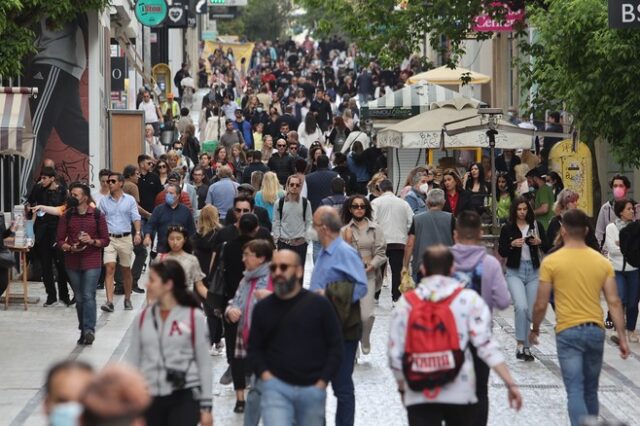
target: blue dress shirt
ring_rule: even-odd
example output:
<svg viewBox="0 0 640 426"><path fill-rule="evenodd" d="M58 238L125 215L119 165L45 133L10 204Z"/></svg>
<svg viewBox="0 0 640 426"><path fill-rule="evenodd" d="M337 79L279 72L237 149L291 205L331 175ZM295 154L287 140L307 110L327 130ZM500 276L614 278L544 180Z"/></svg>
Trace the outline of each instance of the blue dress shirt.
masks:
<svg viewBox="0 0 640 426"><path fill-rule="evenodd" d="M338 281L346 280L354 283L353 299L354 303L364 297L367 293L367 278L363 262L355 249L348 244L339 236L326 248L321 249L320 253L314 267L310 285L310 291L325 290L328 284Z"/></svg>
<svg viewBox="0 0 640 426"><path fill-rule="evenodd" d="M98 206L100 210L105 216L110 234L122 234L131 232L131 226L133 222L142 220L138 210L138 206L136 200L130 195L123 193L121 197L116 201L110 194L101 199Z"/></svg>

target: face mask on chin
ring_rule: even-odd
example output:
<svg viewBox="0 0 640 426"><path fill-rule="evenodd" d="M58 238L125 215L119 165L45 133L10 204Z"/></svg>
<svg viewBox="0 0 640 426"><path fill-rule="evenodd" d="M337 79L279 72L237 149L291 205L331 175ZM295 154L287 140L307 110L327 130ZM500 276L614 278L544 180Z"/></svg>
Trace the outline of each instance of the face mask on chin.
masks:
<svg viewBox="0 0 640 426"><path fill-rule="evenodd" d="M176 198L177 197L173 194L167 193L165 197L165 201L167 205L171 205L175 202Z"/></svg>

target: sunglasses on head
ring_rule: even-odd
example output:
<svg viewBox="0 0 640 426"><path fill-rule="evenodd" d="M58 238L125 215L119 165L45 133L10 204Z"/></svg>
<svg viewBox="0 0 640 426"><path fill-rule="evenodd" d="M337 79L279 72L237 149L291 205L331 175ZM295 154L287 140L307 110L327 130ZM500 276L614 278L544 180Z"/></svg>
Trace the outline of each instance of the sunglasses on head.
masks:
<svg viewBox="0 0 640 426"><path fill-rule="evenodd" d="M281 273L282 273L286 272L289 268L294 267L296 266L284 263L279 264L273 263L272 263L269 268L272 273L274 273L279 269Z"/></svg>
<svg viewBox="0 0 640 426"><path fill-rule="evenodd" d="M171 225L167 227L168 232L182 232L186 229L183 226L179 225Z"/></svg>

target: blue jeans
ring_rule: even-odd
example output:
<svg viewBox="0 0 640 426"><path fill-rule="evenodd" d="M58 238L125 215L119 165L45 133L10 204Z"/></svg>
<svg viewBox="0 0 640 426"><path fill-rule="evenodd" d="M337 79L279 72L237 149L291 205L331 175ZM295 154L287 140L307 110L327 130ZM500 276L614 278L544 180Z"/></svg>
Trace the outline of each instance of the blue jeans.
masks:
<svg viewBox="0 0 640 426"><path fill-rule="evenodd" d="M251 375L250 387L247 395L243 426L258 426L260 421L261 413L260 407L262 392L262 381L256 378L255 374Z"/></svg>
<svg viewBox="0 0 640 426"><path fill-rule="evenodd" d="M640 270L633 270L631 271L615 271L615 276L618 294L625 308L626 316L626 330L633 331L636 329L636 324L638 316L638 304L640 301Z"/></svg>
<svg viewBox="0 0 640 426"><path fill-rule="evenodd" d="M516 341L523 342L525 347L529 347L528 335L532 319L533 306L536 298L539 284L538 277L538 270L534 269L531 261L526 261L520 260L519 269L507 268L506 273L506 280L513 302L515 314L515 327Z"/></svg>
<svg viewBox="0 0 640 426"><path fill-rule="evenodd" d="M101 268L96 268L85 270L67 270L68 277L76 298L76 308L79 324L79 329L83 334L88 331L95 332L97 311L96 310L96 290L99 277L101 272Z"/></svg>
<svg viewBox="0 0 640 426"><path fill-rule="evenodd" d="M337 400L337 408L335 422L335 426L351 426L354 424L355 410L355 402L354 385L352 377L354 367L356 350L358 346L358 340L349 340L343 342L344 351L342 361L338 370L332 381L332 387Z"/></svg>
<svg viewBox="0 0 640 426"><path fill-rule="evenodd" d="M280 426L297 425L324 426L325 420L326 390L313 386L301 386L291 385L275 377L261 383L262 392L260 404L264 426Z"/></svg>
<svg viewBox="0 0 640 426"><path fill-rule="evenodd" d="M599 377L602 365L605 335L604 329L591 324L583 324L562 331L556 335L556 341L558 357L568 399L568 410L572 426L578 426L582 418L588 415L597 416L599 411L598 392Z"/></svg>

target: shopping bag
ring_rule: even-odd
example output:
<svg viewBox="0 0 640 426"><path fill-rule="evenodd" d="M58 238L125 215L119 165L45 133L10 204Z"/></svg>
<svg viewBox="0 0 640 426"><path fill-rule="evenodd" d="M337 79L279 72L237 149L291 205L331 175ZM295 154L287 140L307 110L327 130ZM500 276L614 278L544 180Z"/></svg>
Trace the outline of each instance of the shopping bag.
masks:
<svg viewBox="0 0 640 426"><path fill-rule="evenodd" d="M415 288L415 283L410 274L408 270L409 269L404 269L402 272L401 282L399 288L400 293L404 293Z"/></svg>

